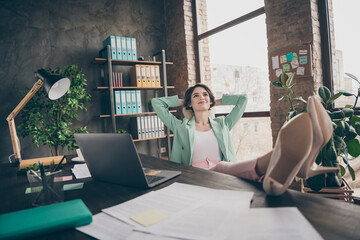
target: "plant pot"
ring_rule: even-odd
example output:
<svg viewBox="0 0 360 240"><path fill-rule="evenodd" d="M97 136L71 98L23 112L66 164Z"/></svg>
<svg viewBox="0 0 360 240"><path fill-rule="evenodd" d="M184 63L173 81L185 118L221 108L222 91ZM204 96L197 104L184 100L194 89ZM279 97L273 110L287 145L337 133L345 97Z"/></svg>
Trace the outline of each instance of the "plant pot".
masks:
<svg viewBox="0 0 360 240"><path fill-rule="evenodd" d="M353 197L352 195L354 191L348 183L343 177L342 179L342 186L340 187L323 187L320 191L316 192L311 189L302 182L301 187L301 192L307 193L316 196L326 197L329 198L341 200L348 202L354 202Z"/></svg>

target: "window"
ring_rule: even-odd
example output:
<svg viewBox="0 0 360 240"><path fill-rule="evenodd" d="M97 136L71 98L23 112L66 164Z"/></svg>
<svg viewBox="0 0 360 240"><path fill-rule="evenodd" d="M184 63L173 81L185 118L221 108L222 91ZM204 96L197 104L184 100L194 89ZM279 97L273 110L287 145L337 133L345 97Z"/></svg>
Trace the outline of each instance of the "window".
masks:
<svg viewBox="0 0 360 240"><path fill-rule="evenodd" d="M349 0L345 2L340 0L329 1L330 19L330 25L334 35L330 47L332 51L332 61L333 89L335 93L339 90L343 90L351 93L356 94L360 86L360 83L348 77L345 73L349 73L360 79L360 70L358 57L360 53L360 47L358 43L358 40L360 36L360 22L357 16L358 10L360 7L360 1L356 0ZM354 170L356 175L356 180L352 181L348 173L344 176L352 187L354 191L354 196L360 196L360 181L359 177L360 167L360 157L356 157L358 158L352 159L350 163ZM342 96L335 101L335 107L343 107L347 105L354 105L355 101L355 97L348 97ZM355 107L360 108L360 100Z"/></svg>
<svg viewBox="0 0 360 240"><path fill-rule="evenodd" d="M333 77L334 91L343 90L355 94L360 86L358 82L345 75L345 73L350 73L360 79L360 69L359 64L360 46L358 42L360 35L360 22L357 15L360 7L360 1L356 0L348 0L345 5L343 0L332 0L334 29L335 41L332 42L332 49L336 50L332 53L333 59ZM335 103L335 107L342 107L348 104L353 105L355 101L355 97L345 97L341 96ZM359 100L356 107L360 107L360 102Z"/></svg>
<svg viewBox="0 0 360 240"><path fill-rule="evenodd" d="M270 86L268 70L267 43L264 5L264 1L251 1L227 0L223 1L211 0L196 0L197 12L198 40L201 77L201 81L210 86L214 93L216 98L220 98L224 93L231 94L245 94L249 97L246 112L256 114L265 112L266 117L256 117L247 118L246 114L235 126L231 134L233 143L239 161L252 159L266 153L272 149L271 123L269 115L270 105ZM215 108L217 114L227 114L233 106L220 106Z"/></svg>

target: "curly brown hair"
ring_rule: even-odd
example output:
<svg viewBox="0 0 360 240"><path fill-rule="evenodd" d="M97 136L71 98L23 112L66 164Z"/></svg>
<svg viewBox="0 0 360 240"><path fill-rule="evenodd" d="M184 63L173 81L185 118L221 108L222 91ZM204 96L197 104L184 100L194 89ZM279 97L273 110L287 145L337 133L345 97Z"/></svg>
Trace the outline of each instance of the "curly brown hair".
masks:
<svg viewBox="0 0 360 240"><path fill-rule="evenodd" d="M215 104L215 97L214 95L208 86L204 85L206 84L197 83L197 84L191 87L186 90L185 95L184 107L189 110L193 110L191 106L190 108L191 100L191 96L195 88L200 87L204 89L208 92L210 99L211 102L210 107L211 109Z"/></svg>

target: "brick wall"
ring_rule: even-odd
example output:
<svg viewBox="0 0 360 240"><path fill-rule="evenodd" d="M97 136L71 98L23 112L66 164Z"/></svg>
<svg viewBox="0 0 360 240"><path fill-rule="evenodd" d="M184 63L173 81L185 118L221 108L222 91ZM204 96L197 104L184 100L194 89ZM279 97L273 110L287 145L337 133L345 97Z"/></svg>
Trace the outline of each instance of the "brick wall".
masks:
<svg viewBox="0 0 360 240"><path fill-rule="evenodd" d="M311 56L312 64L312 76L301 78L295 80L294 96L301 96L305 99L314 94L322 83L321 45L320 33L318 17L318 9L316 0L280 0L274 1L266 0L265 5L268 43L268 54L269 56L278 51L309 45L312 50ZM275 143L278 132L286 119L286 115L289 110L289 105L284 102L277 102L282 94L280 89L276 88L271 85L270 90L270 112L273 141ZM269 66L269 72L271 72L271 66ZM305 108L305 104L300 107Z"/></svg>
<svg viewBox="0 0 360 240"><path fill-rule="evenodd" d="M194 44L193 23L191 4L191 0L185 0L181 1L165 1L165 16L167 52L167 60L174 62L174 65L168 67L168 72L169 84L175 86L174 90L170 91L170 95L178 94L179 96L183 97L185 92L188 87L196 82L195 59Z"/></svg>
<svg viewBox="0 0 360 240"><path fill-rule="evenodd" d="M169 84L174 85L176 89L170 91L170 95L176 94L183 98L185 92L188 87L201 80L196 77L201 73L197 66L196 60L199 56L196 47L196 41L194 31L194 27L195 16L193 16L193 0L183 0L181 1L165 1L165 16L167 52L167 59L174 62L174 66L169 66L168 70ZM206 70L207 70L203 77L204 82L210 85L211 82L208 40L204 40L200 47L202 51L201 60ZM201 31L207 31L206 0L199 0L200 18L199 20Z"/></svg>
<svg viewBox="0 0 360 240"><path fill-rule="evenodd" d="M199 47L201 55L200 54L201 63L202 61L201 68L201 76L202 82L206 84L211 87L212 86L211 81L210 57L209 46L209 41L207 37L199 42ZM203 33L209 30L208 27L207 13L207 9L206 0L200 0L197 2L198 6L198 28L199 34Z"/></svg>

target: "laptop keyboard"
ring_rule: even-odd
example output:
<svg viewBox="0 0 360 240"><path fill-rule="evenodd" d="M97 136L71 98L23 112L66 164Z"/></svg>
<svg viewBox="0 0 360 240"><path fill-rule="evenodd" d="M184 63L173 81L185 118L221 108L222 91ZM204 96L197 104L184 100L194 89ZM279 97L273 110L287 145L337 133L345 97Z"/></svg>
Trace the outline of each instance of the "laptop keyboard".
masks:
<svg viewBox="0 0 360 240"><path fill-rule="evenodd" d="M166 177L158 176L150 175L146 175L147 180L149 184L153 183Z"/></svg>

